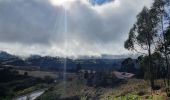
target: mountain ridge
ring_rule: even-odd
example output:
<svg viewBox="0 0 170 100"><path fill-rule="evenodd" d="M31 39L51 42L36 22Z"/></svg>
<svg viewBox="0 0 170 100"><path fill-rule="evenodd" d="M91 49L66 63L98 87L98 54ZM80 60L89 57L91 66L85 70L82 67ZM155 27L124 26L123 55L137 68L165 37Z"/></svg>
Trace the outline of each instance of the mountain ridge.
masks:
<svg viewBox="0 0 170 100"><path fill-rule="evenodd" d="M75 69L77 65L77 64L81 64L82 68L87 69L103 69L116 68L120 68L121 64L121 63L124 59L123 58L119 59L106 59L99 57L86 57L86 59L74 59L70 58L56 57L44 56L36 55L32 55L29 57L25 59L21 59L21 58L8 53L3 51L3 52L0 53L0 61L1 65L5 65L22 66L22 67L29 66L35 66L39 68L46 69L57 70L61 70L63 67L66 59L67 70Z"/></svg>

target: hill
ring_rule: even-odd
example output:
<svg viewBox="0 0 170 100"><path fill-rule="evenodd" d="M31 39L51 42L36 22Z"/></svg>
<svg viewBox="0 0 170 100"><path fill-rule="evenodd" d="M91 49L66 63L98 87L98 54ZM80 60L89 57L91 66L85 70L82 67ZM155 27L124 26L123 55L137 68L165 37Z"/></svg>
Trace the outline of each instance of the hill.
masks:
<svg viewBox="0 0 170 100"><path fill-rule="evenodd" d="M66 61L67 69L68 71L72 71L76 69L77 64L80 64L83 69L98 70L102 70L119 69L121 67L121 63L124 59L123 58L115 59L111 59L111 57L106 59L106 57L105 56L101 58L99 57L83 57L76 59L68 58L66 59L62 57L53 57L47 56L33 55L25 59L23 59L20 57L10 54L6 52L1 52L0 55L0 63L3 65L10 65L24 68L25 67L33 67L42 69L55 70L62 70L64 65L65 60Z"/></svg>

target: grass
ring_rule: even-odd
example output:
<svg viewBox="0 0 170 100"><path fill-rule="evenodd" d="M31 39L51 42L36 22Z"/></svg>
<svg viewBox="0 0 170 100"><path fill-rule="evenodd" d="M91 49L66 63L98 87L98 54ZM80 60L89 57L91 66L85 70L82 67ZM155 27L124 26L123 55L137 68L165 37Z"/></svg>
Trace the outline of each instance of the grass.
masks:
<svg viewBox="0 0 170 100"><path fill-rule="evenodd" d="M164 90L164 88L162 88L159 90L153 92L152 90L151 92L151 89L149 85L146 81L142 80L134 79L130 79L127 84L125 84L115 89L113 89L109 92L102 95L101 100L168 100L166 94ZM164 81L160 80L156 83L162 84L163 82Z"/></svg>
<svg viewBox="0 0 170 100"><path fill-rule="evenodd" d="M41 96L44 98L48 97L48 93L49 95L56 94L58 99L59 100L63 100L64 98L68 98L65 100L74 100L70 98L79 97L79 99L78 100L87 100L90 98L93 100L167 100L166 94L162 87L160 90L153 92L152 93L149 85L148 82L145 81L141 79L131 79L125 84L120 85L116 87L110 88L105 88L99 87L101 88L90 87L86 86L83 82L77 79L74 79L70 81L67 81L67 85L65 87L66 89L64 94L63 90L64 87L62 83L58 84L57 84L49 91L43 95ZM52 100L54 99L50 99L48 100ZM76 100L78 99L74 99ZM68 99L69 98L71 99Z"/></svg>
<svg viewBox="0 0 170 100"><path fill-rule="evenodd" d="M27 94L37 90L46 88L47 86L44 84L37 84L37 85L27 88L23 90L19 91L15 93L15 96L19 96Z"/></svg>
<svg viewBox="0 0 170 100"><path fill-rule="evenodd" d="M143 93L143 90L145 94L146 92L147 94L149 86L148 83L143 80L137 79L130 79L126 84L122 84L121 86L113 88L109 91L108 91L101 96L101 99L104 100L109 99L107 98L112 98L123 97L129 94L129 93L133 94L137 94L142 91Z"/></svg>

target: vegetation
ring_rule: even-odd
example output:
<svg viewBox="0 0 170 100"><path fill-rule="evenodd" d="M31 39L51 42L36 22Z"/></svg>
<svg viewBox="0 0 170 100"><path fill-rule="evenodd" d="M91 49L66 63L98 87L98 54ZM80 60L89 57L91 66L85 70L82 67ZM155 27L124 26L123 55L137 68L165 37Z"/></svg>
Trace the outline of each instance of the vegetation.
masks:
<svg viewBox="0 0 170 100"><path fill-rule="evenodd" d="M147 55L146 53L140 63L141 69L145 72L145 76L150 80L150 83L153 90L155 87L155 80L159 77L166 77L165 83L167 88L167 91L169 91L170 81L170 75L169 56L169 38L170 40L168 33L169 35L169 27L164 27L168 24L163 23L168 21L170 21L169 13L168 10L170 10L169 0L154 0L154 2L151 8L149 9L145 7L143 9L139 14L137 17L137 21L131 29L129 33L129 37L128 38L125 42L124 47L129 50L142 51L147 51ZM142 47L139 49L137 48ZM168 95L170 94L168 93L167 93Z"/></svg>
<svg viewBox="0 0 170 100"><path fill-rule="evenodd" d="M150 11L148 8L144 7L140 14L137 16L137 20L136 25L135 23L132 29L131 29L129 34L129 38L125 43L125 48L130 49L134 49L135 44L139 45L139 46L145 50L147 50L148 54L148 68L147 70L148 72L151 85L152 88L154 88L154 78L155 80L154 76L153 67L153 63L151 55L152 51L152 44L154 43L154 39L156 35L157 29L155 28L158 23L157 22L157 17L155 17L154 11L151 9Z"/></svg>
<svg viewBox="0 0 170 100"><path fill-rule="evenodd" d="M0 99L2 100L6 98L7 99L11 99L12 97L20 95L31 92L39 88L40 88L38 84L40 84L44 81L43 80L39 80L39 79L28 76L26 74L24 75L19 75L17 71L18 70L16 70L11 67L1 67L0 72ZM27 89L28 88L30 89Z"/></svg>
<svg viewBox="0 0 170 100"><path fill-rule="evenodd" d="M80 63L76 65L76 72L78 73L81 69L82 68Z"/></svg>
<svg viewBox="0 0 170 100"><path fill-rule="evenodd" d="M122 65L121 70L127 72L131 72L131 73L135 72L135 64L132 58L128 58L124 60L121 64Z"/></svg>

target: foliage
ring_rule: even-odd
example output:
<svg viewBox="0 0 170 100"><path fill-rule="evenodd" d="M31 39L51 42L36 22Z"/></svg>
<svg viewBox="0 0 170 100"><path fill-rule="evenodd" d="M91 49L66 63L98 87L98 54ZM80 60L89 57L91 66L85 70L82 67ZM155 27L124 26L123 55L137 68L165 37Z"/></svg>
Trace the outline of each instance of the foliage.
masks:
<svg viewBox="0 0 170 100"><path fill-rule="evenodd" d="M82 67L81 67L80 63L76 65L76 72L79 72L80 71Z"/></svg>
<svg viewBox="0 0 170 100"><path fill-rule="evenodd" d="M135 67L134 60L132 58L128 58L126 59L121 63L122 67L121 66L121 71L131 72L131 73L135 71Z"/></svg>
<svg viewBox="0 0 170 100"><path fill-rule="evenodd" d="M164 23L168 22L169 24L170 18L170 13L169 15L170 5L169 6L170 2L169 0L155 0L155 1L152 8L156 10L157 11L157 15L159 18L159 24L161 25L156 26L161 29L158 43L158 47L157 47L159 52L161 53L164 58L163 61L165 61L161 64L164 66L165 71L164 73L166 77L165 80L166 88L170 88L170 67L169 56L170 48L170 44L169 40L170 41L169 31L170 29L169 30L170 25L169 27L165 27L168 25Z"/></svg>
<svg viewBox="0 0 170 100"><path fill-rule="evenodd" d="M165 70L163 64L163 59L160 53L159 52L155 52L150 56L152 57L153 67L152 72L153 70L154 78L156 79L160 78L164 78L165 77L164 72L165 74ZM142 58L139 63L140 63L140 68L144 73L144 75L145 79L149 79L149 75L148 71L147 71L149 67L148 64L149 57L147 56L146 56L142 57Z"/></svg>
<svg viewBox="0 0 170 100"><path fill-rule="evenodd" d="M124 46L126 49L131 50L137 50L134 48L138 48L141 47L140 51L143 50L147 50L147 56L144 62L145 62L145 65L147 65L147 68L143 69L146 71L150 81L152 89L153 89L154 85L154 79L155 81L154 73L155 75L154 68L154 67L152 55L154 47L154 45L156 49L155 42L155 41L158 35L157 33L159 29L157 28L159 24L160 20L159 13L162 12L161 9L156 9L158 8L158 4L163 5L161 1L159 0L155 0L151 8L149 9L146 7L144 7L142 11L137 15L137 21L134 25L130 30L128 39L125 41Z"/></svg>
<svg viewBox="0 0 170 100"><path fill-rule="evenodd" d="M129 94L125 96L121 96L114 99L112 100L142 100L142 98L140 96L132 94Z"/></svg>
<svg viewBox="0 0 170 100"><path fill-rule="evenodd" d="M22 93L21 92L21 90L25 90L25 89L33 86L37 86L35 85L41 83L40 81L35 78L27 76L28 75L19 75L16 70L16 69L8 67L4 67L4 65L0 71L0 97L1 100L5 99L6 100L11 100L11 98L18 95L18 92Z"/></svg>
<svg viewBox="0 0 170 100"><path fill-rule="evenodd" d="M60 96L60 94L59 94L55 91L49 91L47 92L35 100L59 100Z"/></svg>
<svg viewBox="0 0 170 100"><path fill-rule="evenodd" d="M27 76L28 76L28 72L24 72L24 75Z"/></svg>
<svg viewBox="0 0 170 100"><path fill-rule="evenodd" d="M86 96L82 96L81 95L80 100L87 100L87 97Z"/></svg>
<svg viewBox="0 0 170 100"><path fill-rule="evenodd" d="M45 83L50 84L54 82L54 79L53 78L49 76L45 76L44 79Z"/></svg>

